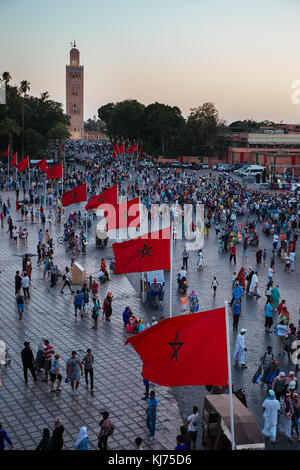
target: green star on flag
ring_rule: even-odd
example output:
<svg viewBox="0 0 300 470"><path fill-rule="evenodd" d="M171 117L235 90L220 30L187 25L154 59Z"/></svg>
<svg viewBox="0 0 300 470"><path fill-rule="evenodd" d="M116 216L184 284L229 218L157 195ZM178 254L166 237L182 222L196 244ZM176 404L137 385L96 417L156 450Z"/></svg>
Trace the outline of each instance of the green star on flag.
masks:
<svg viewBox="0 0 300 470"><path fill-rule="evenodd" d="M145 242L144 245L144 246L142 250L138 250L138 253L141 253L141 257L142 259L146 256L151 256L150 251L152 248L152 246L147 246Z"/></svg>
<svg viewBox="0 0 300 470"><path fill-rule="evenodd" d="M171 358L171 361L175 356L175 358L177 362L178 358L177 354L179 350L183 345L184 343L182 342L178 342L178 333L177 331L176 337L174 342L168 343L170 345L174 352Z"/></svg>

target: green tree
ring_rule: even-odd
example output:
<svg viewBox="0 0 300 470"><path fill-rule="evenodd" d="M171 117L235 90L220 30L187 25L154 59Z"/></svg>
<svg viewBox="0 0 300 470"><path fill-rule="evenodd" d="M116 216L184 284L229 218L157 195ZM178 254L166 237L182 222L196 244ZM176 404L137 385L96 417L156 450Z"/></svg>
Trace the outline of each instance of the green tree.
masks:
<svg viewBox="0 0 300 470"><path fill-rule="evenodd" d="M142 138L145 143L146 149L152 154L156 156L160 154L164 156L176 152L176 148L178 141L178 136L185 124L185 122L180 109L174 105L174 107L156 102L144 108L142 130Z"/></svg>
<svg viewBox="0 0 300 470"><path fill-rule="evenodd" d="M49 133L57 123L61 123L65 131L70 122L69 117L64 114L62 104L51 100L48 92L42 92L40 98L26 95L25 100L26 128L29 132L24 129L24 144L23 155L29 154L33 157L39 157L47 147L49 143L50 137ZM17 123L19 127L22 127L22 116L23 112L24 98L21 94L19 88L15 86L7 85L7 96L6 105L0 104L0 122L7 118L13 119ZM21 156L22 140L22 135L14 135L14 147ZM0 148L7 146L7 137L0 134ZM63 133L59 129L59 138L70 135L67 131ZM36 141L32 143L33 136L35 136ZM58 131L54 133L57 135Z"/></svg>
<svg viewBox="0 0 300 470"><path fill-rule="evenodd" d="M120 136L132 140L136 140L140 137L143 113L145 106L142 104L135 100L127 100L114 104L110 103L97 109L99 118L105 122L108 132L110 136Z"/></svg>
<svg viewBox="0 0 300 470"><path fill-rule="evenodd" d="M90 118L85 122L84 123L84 127L86 131L100 131L105 125L103 121L99 119L97 121L96 116L94 116L94 119Z"/></svg>
<svg viewBox="0 0 300 470"><path fill-rule="evenodd" d="M29 92L30 90L30 82L26 81L28 80L23 80L20 85L19 92L23 97L22 117L22 144L21 151L22 159L24 156L24 135L25 107L25 98L28 90Z"/></svg>
<svg viewBox="0 0 300 470"><path fill-rule="evenodd" d="M2 79L6 84L7 85L11 79L12 78L10 72L3 72L2 75Z"/></svg>
<svg viewBox="0 0 300 470"><path fill-rule="evenodd" d="M98 108L98 116L106 125L106 127L108 131L110 134L111 135L112 114L115 107L115 104L113 103L110 103Z"/></svg>
<svg viewBox="0 0 300 470"><path fill-rule="evenodd" d="M59 160L61 160L61 147L63 140L68 139L71 135L68 129L64 123L60 122L56 124L55 124L52 129L48 132L48 135L49 139L59 140Z"/></svg>
<svg viewBox="0 0 300 470"><path fill-rule="evenodd" d="M34 155L39 157L42 156L42 149L44 141L44 137L41 133L34 129L29 128L25 130L24 135L24 139L26 151L29 155Z"/></svg>
<svg viewBox="0 0 300 470"><path fill-rule="evenodd" d="M186 124L186 145L190 150L190 155L199 155L212 156L214 153L215 144L218 134L218 129L222 122L219 117L219 114L213 103L208 102L197 108L192 108Z"/></svg>
<svg viewBox="0 0 300 470"><path fill-rule="evenodd" d="M14 136L15 135L19 135L21 131L21 130L16 121L10 118L5 118L4 120L0 122L0 134L5 135L7 135L9 143L10 151L11 152L12 151L12 147Z"/></svg>

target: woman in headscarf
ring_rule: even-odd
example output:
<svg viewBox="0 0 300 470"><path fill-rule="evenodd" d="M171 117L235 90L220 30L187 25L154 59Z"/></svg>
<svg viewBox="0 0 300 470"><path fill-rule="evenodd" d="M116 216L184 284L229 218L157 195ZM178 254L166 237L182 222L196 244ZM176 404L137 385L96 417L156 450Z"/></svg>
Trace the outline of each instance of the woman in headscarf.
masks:
<svg viewBox="0 0 300 470"><path fill-rule="evenodd" d="M257 264L261 264L262 254L263 254L262 250L260 246L258 246L256 253L256 260Z"/></svg>
<svg viewBox="0 0 300 470"><path fill-rule="evenodd" d="M25 271L30 281L31 281L32 267L32 262L30 258L28 256L25 268Z"/></svg>
<svg viewBox="0 0 300 470"><path fill-rule="evenodd" d="M292 398L292 402L294 413L292 416L292 429L294 426L297 437L297 440L300 441L299 430L299 426L298 426L300 415L300 401L297 392L294 392Z"/></svg>
<svg viewBox="0 0 300 470"><path fill-rule="evenodd" d="M37 447L36 450L51 450L50 445L51 442L50 431L48 428L44 428L43 430L43 434L42 438Z"/></svg>
<svg viewBox="0 0 300 470"><path fill-rule="evenodd" d="M252 278L252 277L254 274L254 272L251 266L249 268L249 272L246 278L247 282L246 292L248 295L249 291L251 282Z"/></svg>
<svg viewBox="0 0 300 470"><path fill-rule="evenodd" d="M27 262L29 257L28 258L28 254L25 254L22 258L22 270L23 272L26 271Z"/></svg>
<svg viewBox="0 0 300 470"><path fill-rule="evenodd" d="M193 289L190 294L188 300L189 298L189 307L190 313L194 313L198 310L199 306L197 309L198 303L198 299L194 289Z"/></svg>
<svg viewBox="0 0 300 470"><path fill-rule="evenodd" d="M79 450L89 450L89 447L88 447L90 440L89 436L87 435L87 431L86 427L81 427L79 433L78 437L74 445L74 449Z"/></svg>
<svg viewBox="0 0 300 470"><path fill-rule="evenodd" d="M104 318L104 314L105 316L106 321L111 321L110 318L112 314L112 301L114 298L111 292L108 292L103 304L103 320Z"/></svg>
<svg viewBox="0 0 300 470"><path fill-rule="evenodd" d="M291 434L291 430L292 416L294 412L290 394L286 393L280 400L280 406L278 426L279 433L283 434L287 437L289 442L292 442Z"/></svg>
<svg viewBox="0 0 300 470"><path fill-rule="evenodd" d="M237 276L237 281L238 279L240 285L244 290L245 286L245 268L243 267L242 266Z"/></svg>
<svg viewBox="0 0 300 470"><path fill-rule="evenodd" d="M63 439L64 427L60 419L56 418L54 421L54 425L55 427L52 434L51 441L51 449L54 450L62 450L63 446Z"/></svg>
<svg viewBox="0 0 300 470"><path fill-rule="evenodd" d="M278 400L282 399L281 398L285 393L286 388L285 385L285 372L282 371L275 377L272 383L272 389L275 393L276 399Z"/></svg>
<svg viewBox="0 0 300 470"><path fill-rule="evenodd" d="M273 301L273 309L276 310L278 309L279 301L280 303L280 298L279 285L276 285L276 287L273 287L271 297Z"/></svg>
<svg viewBox="0 0 300 470"><path fill-rule="evenodd" d="M293 371L290 371L288 376L285 380L286 389L293 397L293 395L297 388L297 380Z"/></svg>

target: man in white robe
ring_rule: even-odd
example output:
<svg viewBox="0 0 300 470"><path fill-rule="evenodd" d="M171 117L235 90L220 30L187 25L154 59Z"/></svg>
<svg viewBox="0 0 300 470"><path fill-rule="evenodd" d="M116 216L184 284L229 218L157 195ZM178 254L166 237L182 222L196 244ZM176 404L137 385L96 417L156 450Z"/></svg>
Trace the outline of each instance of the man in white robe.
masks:
<svg viewBox="0 0 300 470"><path fill-rule="evenodd" d="M275 393L273 390L269 390L269 397L265 399L262 405L264 412L263 416L264 420L264 427L261 433L267 438L271 437L271 442L274 443L276 442L276 436L278 417L278 412L280 409L280 405L279 401L275 397Z"/></svg>
<svg viewBox="0 0 300 470"><path fill-rule="evenodd" d="M252 297L255 293L255 288L259 287L258 286L258 279L257 272L255 272L252 277L250 286L249 291L250 295L252 295ZM256 288L256 292L257 294L257 290Z"/></svg>
<svg viewBox="0 0 300 470"><path fill-rule="evenodd" d="M237 336L234 354L235 365L241 364L243 368L248 368L245 364L245 351L248 351L245 347L245 345L244 336L247 330L243 327L240 332Z"/></svg>

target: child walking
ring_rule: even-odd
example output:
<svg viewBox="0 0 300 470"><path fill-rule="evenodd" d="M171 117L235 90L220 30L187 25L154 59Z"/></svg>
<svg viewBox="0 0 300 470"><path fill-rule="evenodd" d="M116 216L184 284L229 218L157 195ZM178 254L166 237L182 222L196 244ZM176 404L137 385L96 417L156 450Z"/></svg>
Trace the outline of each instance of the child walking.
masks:
<svg viewBox="0 0 300 470"><path fill-rule="evenodd" d="M217 285L218 286L219 286L219 282L217 281L216 277L214 277L211 285L211 288L213 288L214 294L212 295L216 296Z"/></svg>

